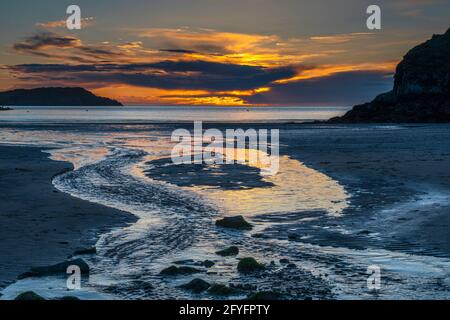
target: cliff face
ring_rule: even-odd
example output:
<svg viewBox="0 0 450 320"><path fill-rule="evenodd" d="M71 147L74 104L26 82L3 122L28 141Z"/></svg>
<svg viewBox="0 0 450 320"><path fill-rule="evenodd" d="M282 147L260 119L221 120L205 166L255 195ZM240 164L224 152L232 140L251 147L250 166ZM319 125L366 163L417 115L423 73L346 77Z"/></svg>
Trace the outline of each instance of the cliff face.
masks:
<svg viewBox="0 0 450 320"><path fill-rule="evenodd" d="M122 106L121 102L107 98L97 96L82 88L72 87L65 88L51 87L50 88L22 89L0 92L0 105L13 106Z"/></svg>
<svg viewBox="0 0 450 320"><path fill-rule="evenodd" d="M396 68L394 87L392 91L380 95L371 102L356 106L342 117L330 119L330 122L408 122L413 123L426 122L450 122L450 28L444 35L435 35L429 40L410 50Z"/></svg>

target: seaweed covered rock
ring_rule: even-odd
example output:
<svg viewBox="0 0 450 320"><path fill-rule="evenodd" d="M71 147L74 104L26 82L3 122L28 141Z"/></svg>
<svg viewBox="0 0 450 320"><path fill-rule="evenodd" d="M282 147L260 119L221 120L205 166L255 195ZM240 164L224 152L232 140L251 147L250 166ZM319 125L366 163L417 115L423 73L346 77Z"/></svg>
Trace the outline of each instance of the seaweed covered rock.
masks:
<svg viewBox="0 0 450 320"><path fill-rule="evenodd" d="M190 282L180 286L181 288L189 290L195 293L199 293L203 292L209 288L210 288L210 284L207 282L199 278L196 278L191 281Z"/></svg>
<svg viewBox="0 0 450 320"><path fill-rule="evenodd" d="M32 291L26 291L28 292L24 292L18 295L14 300L23 301L39 301L46 300L46 299Z"/></svg>
<svg viewBox="0 0 450 320"><path fill-rule="evenodd" d="M238 271L242 273L251 273L263 270L265 269L265 266L256 261L253 257L247 257L240 260L237 267Z"/></svg>
<svg viewBox="0 0 450 320"><path fill-rule="evenodd" d="M246 221L243 217L244 216L236 216L232 217L225 217L222 219L216 221L216 225L220 227L235 229L242 230L250 230L252 229L252 225Z"/></svg>

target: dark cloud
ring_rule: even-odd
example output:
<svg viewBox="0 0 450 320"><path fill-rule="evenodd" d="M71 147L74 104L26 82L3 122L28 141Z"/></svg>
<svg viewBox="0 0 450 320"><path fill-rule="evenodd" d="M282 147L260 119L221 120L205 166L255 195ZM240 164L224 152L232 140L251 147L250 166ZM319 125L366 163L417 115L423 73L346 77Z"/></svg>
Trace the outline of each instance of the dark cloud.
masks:
<svg viewBox="0 0 450 320"><path fill-rule="evenodd" d="M198 53L197 51L184 49L161 49L158 51L165 52L173 53L190 54L194 54Z"/></svg>
<svg viewBox="0 0 450 320"><path fill-rule="evenodd" d="M41 32L27 38L24 41L13 44L13 48L18 51L34 51L39 50L43 48L50 47L60 47L65 48L74 47L78 45L80 41L77 38L68 36L61 36L54 33L48 32Z"/></svg>
<svg viewBox="0 0 450 320"><path fill-rule="evenodd" d="M244 99L248 102L254 104L297 105L352 105L369 101L379 94L391 90L393 83L393 79L391 74L379 72L372 72L356 71L339 73L326 77L317 78L282 84L272 86L271 91L257 94Z"/></svg>
<svg viewBox="0 0 450 320"><path fill-rule="evenodd" d="M97 62L102 59L107 59L122 56L120 52L115 51L110 48L101 47L89 45L84 45L78 38L60 35L52 32L43 31L27 38L23 41L14 44L13 49L19 52L47 58L56 58L80 62ZM66 54L56 53L55 50L49 52L49 49L56 49L54 48L67 49L72 49L73 51L68 55Z"/></svg>
<svg viewBox="0 0 450 320"><path fill-rule="evenodd" d="M162 61L156 63L136 64L99 64L95 65L35 64L14 65L9 69L17 74L28 75L32 74L39 75L44 75L50 80L69 73L73 80L82 83L119 83L145 87L165 89L206 90L216 91L239 90L247 90L269 85L276 80L285 79L294 76L296 71L291 67L275 68L267 68L255 66L250 66L199 61Z"/></svg>

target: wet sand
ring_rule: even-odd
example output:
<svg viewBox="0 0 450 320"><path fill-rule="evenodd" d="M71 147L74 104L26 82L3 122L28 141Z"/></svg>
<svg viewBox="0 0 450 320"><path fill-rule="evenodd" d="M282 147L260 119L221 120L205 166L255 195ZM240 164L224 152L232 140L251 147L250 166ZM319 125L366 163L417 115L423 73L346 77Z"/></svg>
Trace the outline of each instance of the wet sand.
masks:
<svg viewBox="0 0 450 320"><path fill-rule="evenodd" d="M308 130L308 126L292 126L282 134L285 153L341 182L352 195L351 206L346 210L343 218L339 221L339 225L347 228L353 233L346 235L328 230L317 234L309 240L314 243L326 245L363 248L372 247L433 256L450 257L450 172L450 131L448 125L378 126L357 126L324 127L323 130ZM331 219L325 222L331 226L337 222ZM298 230L304 230L305 226Z"/></svg>
<svg viewBox="0 0 450 320"><path fill-rule="evenodd" d="M53 176L72 169L72 164L50 160L47 153L42 152L41 148L0 146L0 289L15 280L18 275L26 271L32 266L41 266L62 262L77 249L95 245L98 235L112 228L133 222L135 218L131 214L81 200L60 192L54 188L51 181Z"/></svg>

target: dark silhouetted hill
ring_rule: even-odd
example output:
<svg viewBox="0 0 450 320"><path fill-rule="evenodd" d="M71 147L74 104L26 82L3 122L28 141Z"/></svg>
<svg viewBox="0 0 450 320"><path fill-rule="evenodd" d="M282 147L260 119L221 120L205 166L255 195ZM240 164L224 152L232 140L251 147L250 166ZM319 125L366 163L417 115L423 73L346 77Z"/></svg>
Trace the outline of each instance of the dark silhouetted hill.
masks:
<svg viewBox="0 0 450 320"><path fill-rule="evenodd" d="M0 92L0 105L9 106L122 106L121 102L111 99L97 96L85 89L77 87L69 87L65 88L61 87L47 87L49 88L22 89Z"/></svg>
<svg viewBox="0 0 450 320"><path fill-rule="evenodd" d="M343 116L330 119L329 122L338 123L381 123L385 122L406 123L435 123L450 122L450 28L444 35L435 35L429 40L410 50L396 68L394 87L392 91L377 96L372 102L358 105Z"/></svg>

